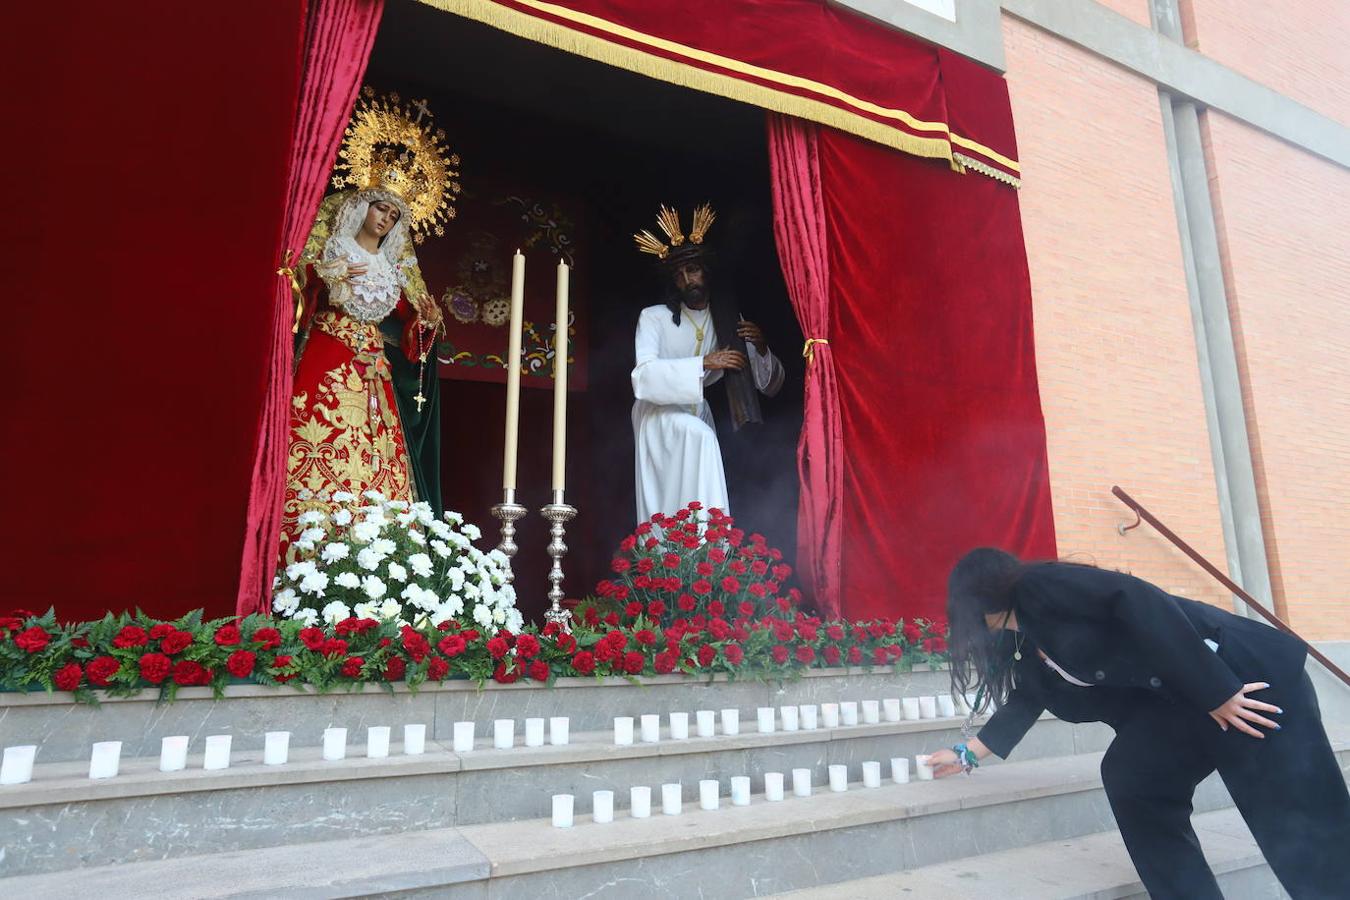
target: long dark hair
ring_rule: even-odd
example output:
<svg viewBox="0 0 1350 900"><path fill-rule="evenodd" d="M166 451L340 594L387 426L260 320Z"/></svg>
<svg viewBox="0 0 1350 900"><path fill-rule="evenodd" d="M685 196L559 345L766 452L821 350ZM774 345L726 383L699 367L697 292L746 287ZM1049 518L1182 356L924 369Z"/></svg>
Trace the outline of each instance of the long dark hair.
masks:
<svg viewBox="0 0 1350 900"><path fill-rule="evenodd" d="M962 697L973 690L979 694L974 710L979 713L989 709L991 703L1000 705L1006 701L1012 687L1012 651L1008 644L1006 631L990 631L985 615L1011 611L1012 607L1012 589L1024 566L1016 556L995 548L979 548L969 552L956 563L949 577L947 611L950 628L949 647L953 692Z"/></svg>

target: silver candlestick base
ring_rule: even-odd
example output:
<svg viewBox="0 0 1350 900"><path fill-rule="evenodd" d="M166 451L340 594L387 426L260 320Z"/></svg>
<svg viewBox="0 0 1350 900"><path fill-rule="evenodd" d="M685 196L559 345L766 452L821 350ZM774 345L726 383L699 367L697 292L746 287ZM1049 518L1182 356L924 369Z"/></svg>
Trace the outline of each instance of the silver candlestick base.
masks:
<svg viewBox="0 0 1350 900"><path fill-rule="evenodd" d="M571 612L562 608L561 603L565 595L562 585L563 577L562 559L568 549L564 541L565 531L565 524L576 516L578 509L563 502L563 491L553 491L553 502L541 508L540 513L550 524L550 542L546 550L553 561L548 577L551 586L548 595L551 604L544 614L545 622L555 622L566 630L570 628Z"/></svg>
<svg viewBox="0 0 1350 900"><path fill-rule="evenodd" d="M512 561L519 549L514 540L515 532L515 522L525 516L528 512L527 508L515 502L515 489L503 489L503 502L495 505L491 509L491 515L501 521L501 540L497 548L507 557L507 583L513 583L514 579Z"/></svg>

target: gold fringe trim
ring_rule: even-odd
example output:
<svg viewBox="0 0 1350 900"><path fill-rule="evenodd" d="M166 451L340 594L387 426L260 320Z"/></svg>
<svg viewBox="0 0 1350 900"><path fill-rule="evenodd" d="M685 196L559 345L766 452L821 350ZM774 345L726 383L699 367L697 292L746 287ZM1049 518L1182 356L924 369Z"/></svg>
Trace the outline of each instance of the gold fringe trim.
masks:
<svg viewBox="0 0 1350 900"><path fill-rule="evenodd" d="M953 144L975 152L1008 168L1020 175L1020 164L1014 160L978 143L952 132L951 139Z"/></svg>
<svg viewBox="0 0 1350 900"><path fill-rule="evenodd" d="M953 154L953 161L968 169L1009 185L1015 189L1020 189L1022 182L1019 178L966 155L958 152Z"/></svg>

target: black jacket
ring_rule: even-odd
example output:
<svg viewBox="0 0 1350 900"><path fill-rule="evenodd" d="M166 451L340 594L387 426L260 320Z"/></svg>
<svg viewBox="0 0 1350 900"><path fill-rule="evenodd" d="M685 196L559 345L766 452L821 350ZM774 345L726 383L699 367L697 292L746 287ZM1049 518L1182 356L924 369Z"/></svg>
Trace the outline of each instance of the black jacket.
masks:
<svg viewBox="0 0 1350 900"><path fill-rule="evenodd" d="M1134 706L1153 692L1194 708L1201 715L1223 704L1248 681L1284 682L1300 679L1307 651L1303 642L1266 625L1205 604L1168 594L1146 581L1117 572L1063 563L1029 565L1013 588L1013 606L1022 636L1022 659L1014 663L1014 690L979 733L980 741L1004 759L1045 709L1068 722L1101 721L1117 726ZM1072 676L1094 687L1076 687L1048 668L1036 652L1037 647ZM1204 643L1206 638L1220 645L1217 654Z"/></svg>

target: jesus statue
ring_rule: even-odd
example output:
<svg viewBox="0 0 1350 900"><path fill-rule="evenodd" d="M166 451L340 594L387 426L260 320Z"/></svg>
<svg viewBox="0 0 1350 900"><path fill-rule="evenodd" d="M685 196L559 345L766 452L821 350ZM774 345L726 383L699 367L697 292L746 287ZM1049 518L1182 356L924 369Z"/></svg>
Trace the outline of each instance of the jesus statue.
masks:
<svg viewBox="0 0 1350 900"><path fill-rule="evenodd" d="M689 235L683 235L677 212L662 205L657 221L669 244L645 230L634 236L640 250L657 256L667 291L664 303L645 308L640 315L635 341L635 365L631 377L635 398L633 410L637 521L647 521L655 513L673 514L693 501L730 513L725 473L713 417L705 398L705 389L721 381L725 386L734 429L751 422L761 422L758 395L775 396L785 380L783 366L770 350L760 327L740 316L729 292L722 291L713 299L712 254L703 240L716 215L707 204L695 210Z"/></svg>

